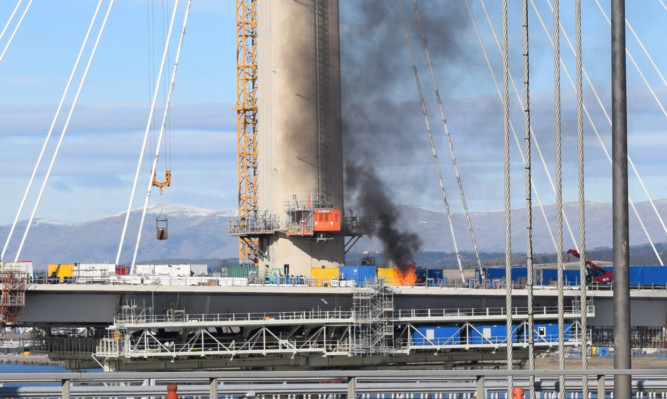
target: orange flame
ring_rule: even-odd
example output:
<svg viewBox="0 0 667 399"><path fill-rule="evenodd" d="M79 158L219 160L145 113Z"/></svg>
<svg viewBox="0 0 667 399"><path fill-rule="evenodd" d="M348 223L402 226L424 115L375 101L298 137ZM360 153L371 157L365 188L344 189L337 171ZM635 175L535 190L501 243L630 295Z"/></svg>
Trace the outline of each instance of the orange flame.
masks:
<svg viewBox="0 0 667 399"><path fill-rule="evenodd" d="M400 268L396 268L397 277L398 281L398 285L403 286L414 286L417 280L417 276L416 271L415 264L416 263L412 262L408 265L407 269L403 270Z"/></svg>

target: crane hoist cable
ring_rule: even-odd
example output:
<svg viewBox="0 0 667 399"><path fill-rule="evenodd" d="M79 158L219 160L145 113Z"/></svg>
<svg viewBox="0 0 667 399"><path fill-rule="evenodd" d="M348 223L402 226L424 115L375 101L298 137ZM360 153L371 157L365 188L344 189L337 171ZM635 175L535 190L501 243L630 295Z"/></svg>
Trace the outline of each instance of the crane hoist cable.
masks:
<svg viewBox="0 0 667 399"><path fill-rule="evenodd" d="M171 73L169 88L165 104L160 131L155 149L155 153L153 158L151 172L155 174L161 142L168 119L169 109L171 99L175 85L175 80L177 72L187 24L191 6L191 0L188 0L185 11L179 40L177 47L177 52L174 59L174 67ZM152 178L148 186L147 193L145 200L134 252L131 265L131 274L133 274L135 269L137 255L141 240L141 235L148 205L148 201L153 185L153 180ZM165 44L161 65L160 76L164 67L170 41L179 1L177 0L175 3ZM153 100L155 101L158 93L157 89ZM159 224L159 218L155 222ZM150 119L147 125L150 126Z"/></svg>

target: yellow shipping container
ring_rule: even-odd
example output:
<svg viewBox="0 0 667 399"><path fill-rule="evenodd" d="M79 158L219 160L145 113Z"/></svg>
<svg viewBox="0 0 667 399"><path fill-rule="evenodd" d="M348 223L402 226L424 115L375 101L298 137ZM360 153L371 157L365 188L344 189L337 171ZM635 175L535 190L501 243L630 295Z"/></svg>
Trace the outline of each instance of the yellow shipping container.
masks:
<svg viewBox="0 0 667 399"><path fill-rule="evenodd" d="M385 284L391 286L397 286L398 282L397 273L395 268L377 268L377 275L378 279L383 279Z"/></svg>
<svg viewBox="0 0 667 399"><path fill-rule="evenodd" d="M75 273L75 264L49 264L48 269L47 278L54 278L56 277L60 279L62 283L65 277L74 277Z"/></svg>
<svg viewBox="0 0 667 399"><path fill-rule="evenodd" d="M333 279L339 280L339 272L338 268L321 268L311 267L311 278L316 281L317 287L325 286Z"/></svg>

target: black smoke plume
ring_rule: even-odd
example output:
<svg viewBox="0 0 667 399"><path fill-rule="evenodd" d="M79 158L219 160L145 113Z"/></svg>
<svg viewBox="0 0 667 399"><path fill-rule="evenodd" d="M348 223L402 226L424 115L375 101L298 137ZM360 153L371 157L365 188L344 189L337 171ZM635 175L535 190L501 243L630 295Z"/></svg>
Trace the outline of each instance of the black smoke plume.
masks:
<svg viewBox="0 0 667 399"><path fill-rule="evenodd" d="M396 266L405 270L422 242L416 234L404 231L397 224L400 214L392 199L409 191L411 198L418 200L430 185L438 186L431 159L430 148L418 97L399 7L396 0L365 0L355 2L341 2L341 63L343 142L346 167L345 176L346 202L348 208L355 208L364 215L376 216L378 223L375 235L382 243L386 259L393 261ZM429 43L429 49L438 73L448 76L447 82L461 80L459 75L470 72L461 38L469 36L466 10L459 3L446 0L419 1L420 12ZM402 0L410 26L413 44L423 62L423 54L411 0ZM405 191L390 194L381 176L389 176Z"/></svg>
<svg viewBox="0 0 667 399"><path fill-rule="evenodd" d="M399 216L399 212L387 193L385 186L377 176L372 166L359 164L354 162L347 162L345 176L347 189L354 193L355 204L364 215L373 216L378 220L374 235L382 242L385 258L391 261L400 269L404 271L408 268L413 256L421 248L421 239L414 233L399 230L396 226Z"/></svg>

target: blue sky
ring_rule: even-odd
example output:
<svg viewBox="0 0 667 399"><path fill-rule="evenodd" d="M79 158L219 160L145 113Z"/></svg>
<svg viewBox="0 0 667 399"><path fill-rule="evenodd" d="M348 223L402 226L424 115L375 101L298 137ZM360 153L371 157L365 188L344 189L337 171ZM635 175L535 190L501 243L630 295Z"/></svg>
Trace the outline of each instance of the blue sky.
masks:
<svg viewBox="0 0 667 399"><path fill-rule="evenodd" d="M173 1L117 0L116 1L36 217L66 222L88 221L126 210L148 114L151 68L149 63L159 64L164 23L162 4L173 6ZM170 122L172 187L165 189L164 202L223 210L235 210L237 193L235 95L235 13L233 0L194 0L174 92ZM0 225L12 223L97 2L90 0L35 0L0 66L0 149L0 180L3 190ZM397 201L442 211L442 204L397 7L391 0L381 2L388 14L377 24L362 26L360 12L371 0L341 0L341 40L344 53L342 69L344 97L351 106L390 103L405 112L403 133L381 139L388 150L372 158ZM457 9L463 17L455 29L459 58L438 52L437 20L427 33L433 58L442 62L435 69L469 206L473 210L502 209L502 113L495 90L463 2L420 1L425 19L443 4ZM667 120L632 65L628 62L630 151L653 199L667 198L665 147ZM534 127L547 162L553 173L553 51L531 8L532 103ZM594 1L584 1L584 64L609 110L609 29ZM657 0L648 0L628 6L628 19L661 69L667 66L664 49L667 12ZM411 32L452 210L461 209L442 128L409 0L403 0L412 28ZM575 112L573 94L563 71L564 200L576 200L576 169ZM586 120L587 199L608 201L611 197L611 170ZM394 77L366 93L345 92L367 76L373 76L380 60L368 58L366 45L389 37L402 44L386 55ZM519 8L510 13L511 68L520 86L521 58ZM496 75L500 78L499 57L479 1L470 1ZM666 89L630 35L627 43L661 101L667 103ZM523 207L523 168L513 142L513 206ZM584 97L604 141L610 143L610 129L588 87ZM544 203L554 202L536 153L534 177ZM572 2L561 2L561 16L570 38L574 38ZM0 24L4 26L16 2L0 2ZM512 94L512 113L519 135L524 131L520 112ZM545 0L534 0L551 32L551 17ZM486 1L499 36L500 20L497 2ZM573 58L562 36L562 54L573 75ZM646 200L633 178L631 186L634 201ZM138 196L142 197L147 181L146 171L138 185ZM182 19L182 0L173 43L177 37ZM53 134L55 143L62 127L62 117ZM387 119L380 110L369 121ZM43 174L50 159L49 151L39 174ZM30 195L34 199L40 182L39 178ZM155 192L150 204L160 203ZM372 139L365 145L372 147L378 143ZM9 33L0 42L4 49ZM149 20L154 37L149 39Z"/></svg>

